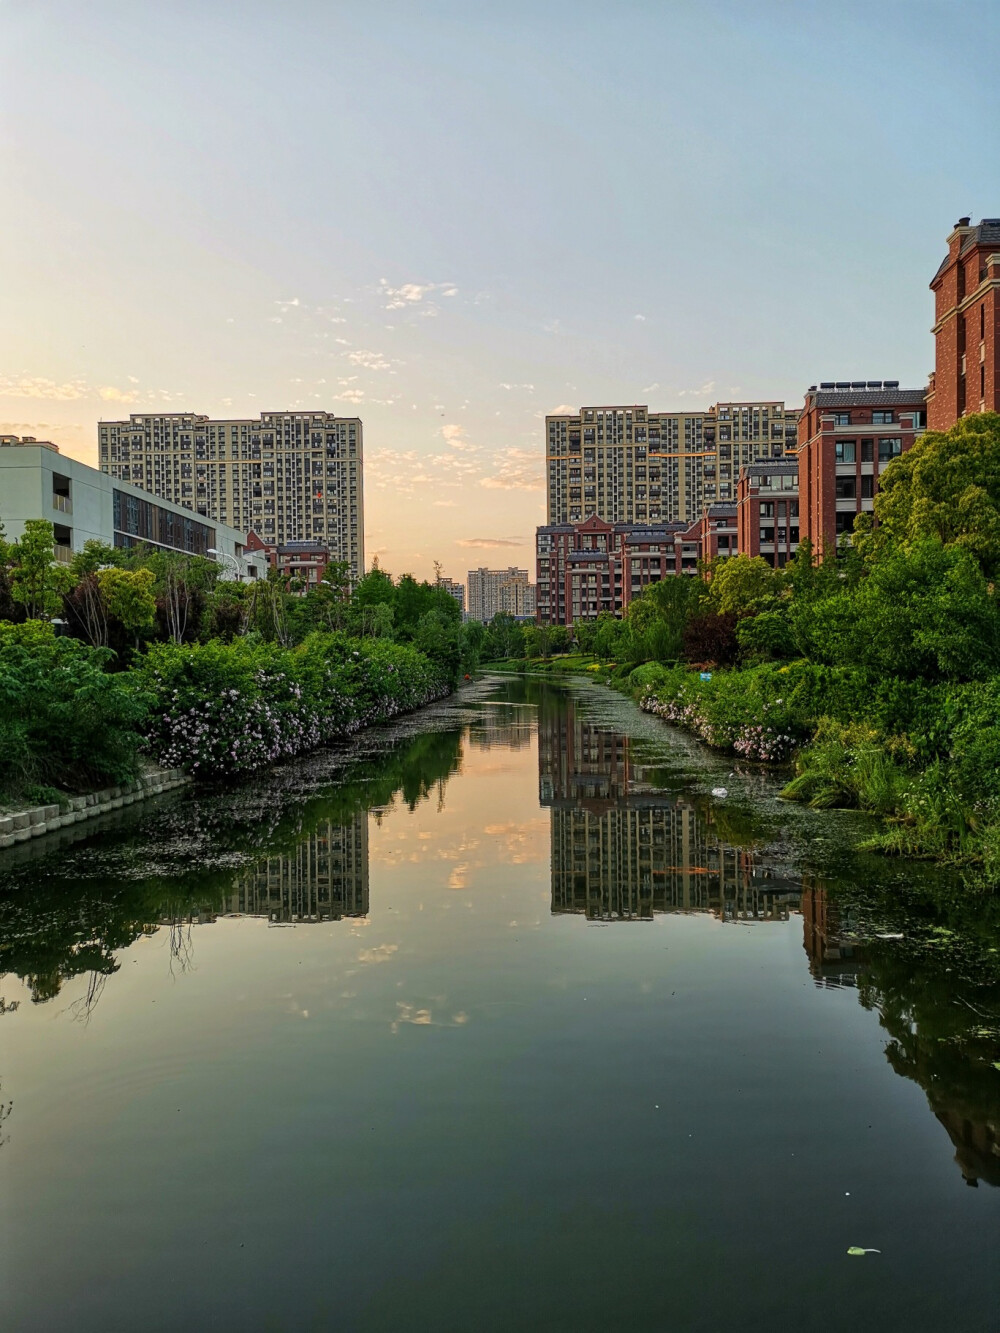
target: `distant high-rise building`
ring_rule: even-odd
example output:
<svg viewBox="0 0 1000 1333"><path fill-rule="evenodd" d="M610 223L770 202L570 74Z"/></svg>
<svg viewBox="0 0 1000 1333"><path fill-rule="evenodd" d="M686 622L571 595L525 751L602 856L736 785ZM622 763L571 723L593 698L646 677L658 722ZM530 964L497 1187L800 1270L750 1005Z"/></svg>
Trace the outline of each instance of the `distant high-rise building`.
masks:
<svg viewBox="0 0 1000 1333"><path fill-rule="evenodd" d="M465 614L466 589L464 585L446 576L440 576L437 581L437 586L444 590L457 601L464 618Z"/></svg>
<svg viewBox="0 0 1000 1333"><path fill-rule="evenodd" d="M935 368L927 394L928 425L935 430L946 430L966 413L1000 410L1000 218L983 219L977 226L970 225L970 217L960 218L948 239L949 251L930 284L935 294Z"/></svg>
<svg viewBox="0 0 1000 1333"><path fill-rule="evenodd" d="M798 412L777 401L718 404L701 412L651 412L646 405L583 408L576 414L554 414L546 417L547 523L552 524L580 523L593 514L611 523L690 522L699 517L705 504L735 500L737 480L741 464L781 457L794 450Z"/></svg>
<svg viewBox="0 0 1000 1333"><path fill-rule="evenodd" d="M527 578L519 573L517 577L510 579L500 585L500 610L517 618L534 618L536 611L536 586L530 583Z"/></svg>
<svg viewBox="0 0 1000 1333"><path fill-rule="evenodd" d="M528 570L511 567L501 570L493 570L481 567L476 570L468 572L467 578L468 594L468 619L488 623L502 610L501 591L504 585L519 581L528 584Z"/></svg>
<svg viewBox="0 0 1000 1333"><path fill-rule="evenodd" d="M210 420L207 416L187 413L133 414L126 420L99 423L100 470L200 514L258 534L268 546L315 539L328 545L332 560L348 562L353 579L364 573L362 422L356 418L343 418L321 411L263 413L259 419Z"/></svg>

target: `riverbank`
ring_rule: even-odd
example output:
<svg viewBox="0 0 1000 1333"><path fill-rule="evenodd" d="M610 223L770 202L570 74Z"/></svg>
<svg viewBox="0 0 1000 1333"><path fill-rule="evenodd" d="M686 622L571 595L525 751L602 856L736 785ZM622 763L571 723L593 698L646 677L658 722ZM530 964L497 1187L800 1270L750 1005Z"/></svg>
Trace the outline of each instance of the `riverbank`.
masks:
<svg viewBox="0 0 1000 1333"><path fill-rule="evenodd" d="M874 683L861 672L799 660L708 671L650 662L637 666L602 661L578 652L547 659L490 664L489 670L554 677L579 675L629 695L646 712L687 731L711 747L745 760L786 768L789 776L782 797L819 809L855 809L880 817L885 827L864 839L863 850L969 867L976 888L992 889L1000 880L1000 693L992 681L934 687L917 681L889 680Z"/></svg>
<svg viewBox="0 0 1000 1333"><path fill-rule="evenodd" d="M180 769L165 770L156 768L141 774L134 779L113 787L73 796L54 793L59 799L47 804L0 810L0 850L5 850L39 837L112 812L191 783L191 778Z"/></svg>

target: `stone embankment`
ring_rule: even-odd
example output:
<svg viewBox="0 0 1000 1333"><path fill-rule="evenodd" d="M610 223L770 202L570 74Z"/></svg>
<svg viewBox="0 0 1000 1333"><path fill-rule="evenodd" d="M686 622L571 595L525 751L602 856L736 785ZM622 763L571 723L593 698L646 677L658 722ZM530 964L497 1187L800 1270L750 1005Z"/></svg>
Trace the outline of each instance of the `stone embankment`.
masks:
<svg viewBox="0 0 1000 1333"><path fill-rule="evenodd" d="M68 798L61 804L44 805L0 815L0 849L9 848L42 835L133 804L190 783L191 779L181 768L151 770L132 781L85 795Z"/></svg>

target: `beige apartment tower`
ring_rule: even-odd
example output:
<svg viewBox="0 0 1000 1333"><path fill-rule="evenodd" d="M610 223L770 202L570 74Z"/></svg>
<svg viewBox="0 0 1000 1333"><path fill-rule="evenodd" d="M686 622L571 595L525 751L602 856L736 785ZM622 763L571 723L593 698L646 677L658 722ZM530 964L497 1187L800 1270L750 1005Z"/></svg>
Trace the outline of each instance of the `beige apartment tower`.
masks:
<svg viewBox="0 0 1000 1333"><path fill-rule="evenodd" d="M332 560L347 562L355 579L364 574L362 422L357 418L342 418L323 411L264 413L259 419L213 420L193 413L133 414L127 419L99 424L100 470L202 515L244 530L253 530L268 545L318 539L330 546Z"/></svg>
<svg viewBox="0 0 1000 1333"><path fill-rule="evenodd" d="M777 401L720 404L699 412L651 412L646 405L584 407L577 413L546 416L547 521L550 525L582 522L593 513L608 523L693 522L710 503L734 499L741 464L783 456L794 451L798 412Z"/></svg>
<svg viewBox="0 0 1000 1333"><path fill-rule="evenodd" d="M530 584L527 570L511 567L501 570L493 570L481 567L477 570L469 570L467 577L468 596L467 607L467 619L487 624L501 611L517 615L534 615L534 585ZM512 610L513 606L521 606L521 611ZM531 610L525 609L530 602Z"/></svg>

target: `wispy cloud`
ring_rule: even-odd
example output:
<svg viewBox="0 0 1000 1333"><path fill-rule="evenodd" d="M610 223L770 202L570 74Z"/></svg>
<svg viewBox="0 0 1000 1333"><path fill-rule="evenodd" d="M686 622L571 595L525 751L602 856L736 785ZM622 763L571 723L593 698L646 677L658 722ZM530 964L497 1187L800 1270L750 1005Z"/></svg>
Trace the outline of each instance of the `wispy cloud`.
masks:
<svg viewBox="0 0 1000 1333"><path fill-rule="evenodd" d="M365 349L355 349L344 354L348 361L367 370L376 371L392 371L394 365L399 364L386 357L382 353Z"/></svg>
<svg viewBox="0 0 1000 1333"><path fill-rule="evenodd" d="M457 540L456 545L462 548L473 549L518 548L522 547L526 544L524 539L518 538L466 538Z"/></svg>
<svg viewBox="0 0 1000 1333"><path fill-rule="evenodd" d="M677 394L678 397L692 396L697 397L707 397L711 395L715 385L715 380L705 381L699 388L683 389L679 390Z"/></svg>
<svg viewBox="0 0 1000 1333"><path fill-rule="evenodd" d="M383 277L379 282L378 289L380 296L385 299L385 310L404 309L421 304L432 294L436 293L443 297L455 297L458 293L457 287L452 282L430 283L418 283L410 282L394 287ZM420 313L429 313L425 310Z"/></svg>
<svg viewBox="0 0 1000 1333"><path fill-rule="evenodd" d="M499 466L494 473L483 478L480 483L484 488L493 489L535 491L542 489L544 482L542 465L539 459L537 450L512 447L500 452L497 456Z"/></svg>
<svg viewBox="0 0 1000 1333"><path fill-rule="evenodd" d="M633 315L633 319L638 322L646 322L647 317L643 313Z"/></svg>
<svg viewBox="0 0 1000 1333"><path fill-rule="evenodd" d="M525 383L500 382L498 387L507 391L521 390L529 392L534 392L535 388L534 384Z"/></svg>
<svg viewBox="0 0 1000 1333"><path fill-rule="evenodd" d="M91 396L93 391L83 379L75 379L60 383L44 377L23 375L18 377L2 375L0 379L0 396L65 401L72 401Z"/></svg>
<svg viewBox="0 0 1000 1333"><path fill-rule="evenodd" d="M441 427L441 434L451 449L461 452L477 452L477 447L466 438L465 428L458 423L451 423Z"/></svg>

